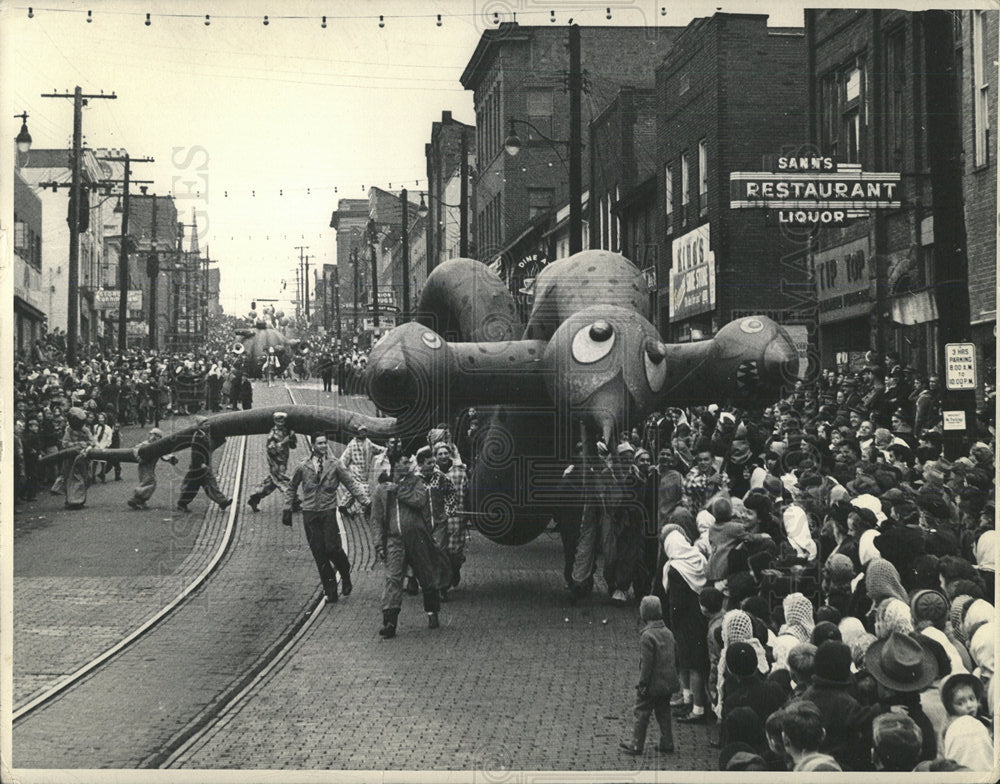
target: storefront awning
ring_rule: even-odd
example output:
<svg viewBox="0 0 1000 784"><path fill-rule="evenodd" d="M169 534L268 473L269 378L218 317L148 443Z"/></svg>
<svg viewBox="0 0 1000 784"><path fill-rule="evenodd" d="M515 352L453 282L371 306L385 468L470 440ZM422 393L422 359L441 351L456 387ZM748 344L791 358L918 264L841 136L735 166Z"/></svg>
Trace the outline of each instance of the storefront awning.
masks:
<svg viewBox="0 0 1000 784"><path fill-rule="evenodd" d="M14 299L14 309L15 313L19 313L26 316L35 321L45 321L47 318L46 314L38 308L15 294Z"/></svg>

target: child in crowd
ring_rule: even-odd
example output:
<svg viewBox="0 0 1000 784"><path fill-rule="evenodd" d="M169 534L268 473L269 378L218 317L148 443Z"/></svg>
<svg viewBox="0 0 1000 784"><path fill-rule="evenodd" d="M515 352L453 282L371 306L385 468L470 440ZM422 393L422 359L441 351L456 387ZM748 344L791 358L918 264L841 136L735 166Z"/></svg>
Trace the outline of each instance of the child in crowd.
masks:
<svg viewBox="0 0 1000 784"><path fill-rule="evenodd" d="M955 761L973 771L991 770L993 766L993 745L990 722L984 714L985 689L980 679L968 673L959 673L949 677L941 686L941 699L948 717L942 733L942 756Z"/></svg>
<svg viewBox="0 0 1000 784"><path fill-rule="evenodd" d="M662 608L659 598L654 596L644 596L640 605L640 618L644 623L640 636L640 674L634 711L635 719L632 741L621 741L620 746L625 752L634 755L642 755L644 747L646 734L651 715L655 713L660 729L660 740L657 751L668 754L674 751L670 705L671 695L680 688L675 656L675 638L662 619Z"/></svg>

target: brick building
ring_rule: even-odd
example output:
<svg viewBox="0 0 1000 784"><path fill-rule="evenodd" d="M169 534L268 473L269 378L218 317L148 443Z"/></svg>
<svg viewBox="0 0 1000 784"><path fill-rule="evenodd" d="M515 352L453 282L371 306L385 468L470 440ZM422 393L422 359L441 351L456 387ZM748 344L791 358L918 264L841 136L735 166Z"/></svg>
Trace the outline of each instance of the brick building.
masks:
<svg viewBox="0 0 1000 784"><path fill-rule="evenodd" d="M13 272L14 294L14 344L15 352L27 351L44 332L47 315L45 310L46 298L42 286L42 202L16 170L14 176L14 259Z"/></svg>
<svg viewBox="0 0 1000 784"><path fill-rule="evenodd" d="M337 287L333 295L333 307L340 315L340 337L351 344L362 328L365 309L363 293L367 288L370 275L370 261L367 252L366 230L369 218L369 199L339 199L336 211L332 213L330 227L336 229L337 265Z"/></svg>
<svg viewBox="0 0 1000 784"><path fill-rule="evenodd" d="M645 275L650 288L651 304L650 312L656 314L657 281L661 233L661 211L658 206L656 90L649 88L622 87L615 99L591 122L589 132L591 159L589 193L595 195L591 217L591 246L620 252L632 261ZM556 248L556 259L567 254L560 248ZM663 327L653 319L658 329Z"/></svg>
<svg viewBox="0 0 1000 784"><path fill-rule="evenodd" d="M801 146L806 125L805 39L801 28L768 28L766 15L720 14L691 21L656 72L658 201L660 240L657 307L660 329L666 339L677 342L707 338L732 319L753 313L763 314L793 328L793 338L805 345L805 319L798 306L807 277L804 263L795 261L802 253L802 240L768 223L760 211L730 209L730 173L760 170L785 150ZM609 225L601 230L614 248L618 242L614 209L606 210Z"/></svg>
<svg viewBox="0 0 1000 784"><path fill-rule="evenodd" d="M550 259L548 231L554 227L556 211L568 202L569 95L564 88L569 66L568 31L565 27L522 26L503 22L498 28L484 32L460 79L464 88L474 91L476 123L475 229L479 259L494 265L516 294ZM581 117L584 127L615 99L621 86L652 87L654 70L682 27L580 27L581 65L585 78ZM518 121L513 127L523 144L516 158L505 153L504 141L510 131L510 118ZM584 137L582 155L582 182L589 182L591 154Z"/></svg>
<svg viewBox="0 0 1000 784"><path fill-rule="evenodd" d="M864 171L900 172L902 204L898 210L883 210L843 228L825 228L819 231L812 264L817 271L827 265L837 273L831 286L818 274L820 353L825 367L845 359L857 365L868 350L897 353L902 364L927 372L942 368L943 318L955 319L948 297L965 299L964 288L968 285L968 300L982 345L992 335L995 313L996 170L984 132L996 112L995 95L990 97L984 67L995 74L996 13L975 17L969 12L930 15L891 10L806 10L806 27L809 50L810 135L818 150L842 162L859 163ZM955 174L957 199L934 199L934 169ZM943 98L931 91L941 77L953 79ZM933 46L944 24L950 37L943 48ZM961 121L950 131L939 118L960 115ZM966 230L968 234L969 276L964 272ZM973 43L973 29L979 29L979 42ZM960 208L964 187L965 219Z"/></svg>
<svg viewBox="0 0 1000 784"><path fill-rule="evenodd" d="M474 217L476 213L475 192L466 180L465 202L463 204L462 175L464 157L466 177L474 170L476 162L476 128L453 119L451 111L443 111L441 121L433 123L430 142L425 145L428 187L427 192L419 197L427 210L426 223L426 274L443 261L459 256L461 218L464 209L468 230L468 257L475 257Z"/></svg>
<svg viewBox="0 0 1000 784"><path fill-rule="evenodd" d="M19 171L22 178L35 192L42 203L41 286L49 330L66 330L69 295L68 270L70 232L67 220L70 190L64 187L56 190L38 187L43 182L69 183L72 175L70 163L71 150L55 149L32 149L24 165ZM81 168L82 197L86 200L86 228L81 230L79 236L78 338L81 343L98 342L104 338L104 326L95 305L95 294L101 283L104 260L103 227L114 206L114 202L92 190L106 175L93 150L83 150Z"/></svg>
<svg viewBox="0 0 1000 784"><path fill-rule="evenodd" d="M997 134L995 130L997 115L996 57L1000 16L996 11L967 10L959 12L956 42L958 47L957 68L961 85L964 160L963 185L967 238L971 337L977 348L979 364L984 378L994 380L996 371L997 169Z"/></svg>

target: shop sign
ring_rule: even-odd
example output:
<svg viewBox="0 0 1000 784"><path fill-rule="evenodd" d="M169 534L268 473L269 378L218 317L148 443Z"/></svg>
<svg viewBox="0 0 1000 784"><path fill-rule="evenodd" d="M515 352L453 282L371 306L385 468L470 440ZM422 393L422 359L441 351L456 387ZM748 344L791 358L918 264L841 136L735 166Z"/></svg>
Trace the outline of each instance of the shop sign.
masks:
<svg viewBox="0 0 1000 784"><path fill-rule="evenodd" d="M714 252L710 248L710 224L704 224L672 242L672 265L670 271L669 317L671 321L682 320L694 315L714 310L716 305L715 264Z"/></svg>
<svg viewBox="0 0 1000 784"><path fill-rule="evenodd" d="M891 172L864 172L859 164L838 163L828 156L780 156L771 172L731 172L730 177L730 207L734 209L765 209L777 211L773 219L779 224L830 226L842 226L860 218L867 218L873 209L898 209L902 206L900 174Z"/></svg>
<svg viewBox="0 0 1000 784"><path fill-rule="evenodd" d="M120 299L120 291L116 289L98 289L94 294L96 310L118 310ZM128 310L142 310L142 290L128 290L127 303Z"/></svg>
<svg viewBox="0 0 1000 784"><path fill-rule="evenodd" d="M869 240L867 236L848 243L812 254L812 265L817 287L817 294L820 324L829 323L866 314L869 309L870 298L869 265Z"/></svg>
<svg viewBox="0 0 1000 784"><path fill-rule="evenodd" d="M394 314L380 314L379 319L379 331L394 328L396 325ZM376 331L373 317L365 317L363 321L365 331L370 332Z"/></svg>
<svg viewBox="0 0 1000 784"><path fill-rule="evenodd" d="M388 290L379 290L377 293L377 299L380 306L395 306L395 294L394 290L390 289Z"/></svg>
<svg viewBox="0 0 1000 784"><path fill-rule="evenodd" d="M947 343L945 347L945 381L947 390L976 390L976 364L975 347L973 343Z"/></svg>
<svg viewBox="0 0 1000 784"><path fill-rule="evenodd" d="M642 274L649 292L653 292L657 290L658 286L657 266L655 264L642 270Z"/></svg>

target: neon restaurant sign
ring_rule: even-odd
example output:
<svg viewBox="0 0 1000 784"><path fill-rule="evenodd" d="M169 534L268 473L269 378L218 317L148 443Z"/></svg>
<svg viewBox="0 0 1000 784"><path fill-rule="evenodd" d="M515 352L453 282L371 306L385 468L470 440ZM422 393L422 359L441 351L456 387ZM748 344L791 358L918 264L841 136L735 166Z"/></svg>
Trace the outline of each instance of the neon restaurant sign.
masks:
<svg viewBox="0 0 1000 784"><path fill-rule="evenodd" d="M734 209L766 209L774 212L778 224L834 226L844 225L854 220L869 217L871 209L899 209L901 205L900 173L862 171L860 164L837 163L829 156L785 156L777 158L774 170L769 172L731 172L730 177L730 207Z"/></svg>

